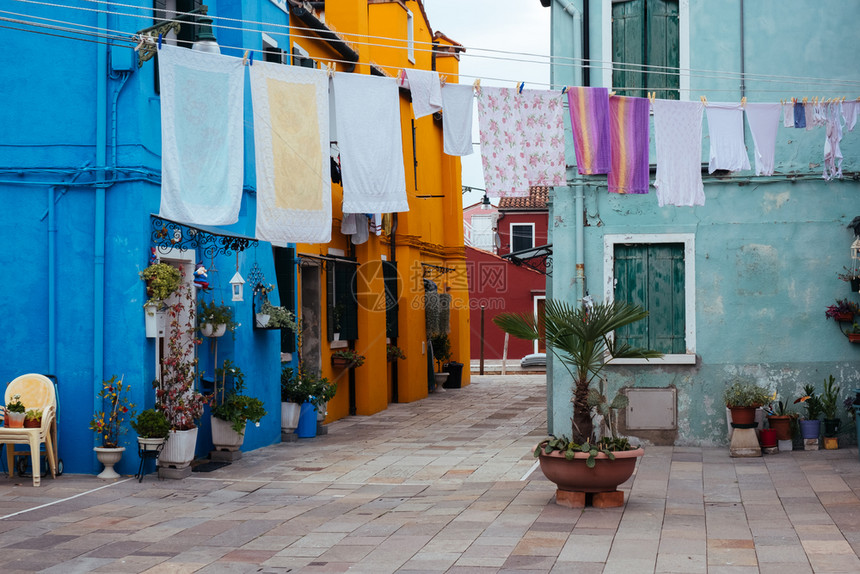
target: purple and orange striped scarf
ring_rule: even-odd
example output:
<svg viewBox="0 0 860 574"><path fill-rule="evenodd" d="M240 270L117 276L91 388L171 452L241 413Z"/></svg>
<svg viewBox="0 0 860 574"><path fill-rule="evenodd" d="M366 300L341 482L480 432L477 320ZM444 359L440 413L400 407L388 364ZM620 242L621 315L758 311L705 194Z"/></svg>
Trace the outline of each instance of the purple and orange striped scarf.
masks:
<svg viewBox="0 0 860 574"><path fill-rule="evenodd" d="M614 96L609 101L609 107L611 142L611 169L608 176L609 192L643 194L649 192L649 104L648 99Z"/></svg>
<svg viewBox="0 0 860 574"><path fill-rule="evenodd" d="M585 175L606 174L611 170L611 147L609 125L609 105L608 90L604 88L582 87L571 87L568 92L568 100L577 166L579 174Z"/></svg>

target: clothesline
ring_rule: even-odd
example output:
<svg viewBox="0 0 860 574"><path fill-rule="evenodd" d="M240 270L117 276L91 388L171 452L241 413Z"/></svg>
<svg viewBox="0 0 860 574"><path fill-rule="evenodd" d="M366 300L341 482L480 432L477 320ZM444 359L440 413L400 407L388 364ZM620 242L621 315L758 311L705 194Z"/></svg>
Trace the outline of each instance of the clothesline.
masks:
<svg viewBox="0 0 860 574"><path fill-rule="evenodd" d="M860 82L833 78L824 78L785 76L731 72L719 70L700 70L559 56L555 56L490 49L477 46L461 46L468 50L502 54L518 58L487 56L466 53L467 57L486 58L561 67L587 66L593 69L640 70L653 74L681 74L687 77L698 78L734 79L743 78L748 82L767 82L840 85L860 87ZM239 23L244 26L217 25L220 29L250 32L264 31L268 33L302 39L317 39L316 35L296 34L295 31L315 34L315 30L311 28L221 16L211 16L214 20ZM92 12L99 12L120 16L137 18L151 21L155 15L156 9L115 2L98 2L120 8L131 8L133 12L82 7L34 0L19 0L25 3L50 7ZM137 40L132 33L73 22L5 11L0 12L9 14L87 29L74 31L99 38L108 33L117 34L117 40L136 44ZM349 42L354 44L407 50L406 42L401 38L349 33ZM432 51L435 43L413 40L413 51ZM403 45L395 45L367 42L362 39L385 40ZM222 44L222 47L242 50L246 47ZM520 57L542 58L546 61L524 60ZM47 26L36 22L27 21L30 26ZM747 91L772 91L758 89L752 90ZM259 57L263 50L256 50ZM0 18L6 21L13 20L8 18ZM173 21L170 17L163 21ZM249 24L256 27L244 27Z"/></svg>

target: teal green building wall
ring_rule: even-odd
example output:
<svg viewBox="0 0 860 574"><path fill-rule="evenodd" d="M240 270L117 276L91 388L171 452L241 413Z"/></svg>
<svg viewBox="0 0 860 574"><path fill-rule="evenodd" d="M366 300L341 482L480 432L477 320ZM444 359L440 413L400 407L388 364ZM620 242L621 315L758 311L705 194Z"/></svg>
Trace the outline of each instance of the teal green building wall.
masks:
<svg viewBox="0 0 860 574"><path fill-rule="evenodd" d="M724 445L727 431L722 393L725 383L735 375L750 376L790 400L800 396L803 385L812 382L820 392L825 378L832 373L842 387L844 396L860 385L860 345L851 345L832 320L825 319L824 310L838 298L860 299L837 275L850 261L849 247L854 237L846 225L860 213L860 129L845 134L842 143L844 180L825 182L822 178L824 127L809 131L780 127L777 135L776 172L773 177L756 177L750 171L719 178L704 173L706 205L694 207L658 207L653 186L647 195L610 196L605 178L577 176L572 148L568 142L568 186L553 189L549 227L553 246L553 276L547 280L547 296L576 303L585 291L600 302L606 294L604 240L606 234L693 234L695 245L695 365L617 365L606 370L611 386L677 388L677 431L655 434L652 440L684 445ZM744 94L750 102L773 102L790 97L860 97L860 59L841 56L855 37L860 4L830 0L818 3L758 1L701 2L681 0L681 66L692 69L688 82L682 81L681 100L740 101L741 39L744 53ZM569 433L572 411L569 373L552 358L549 365L548 431L557 434ZM552 2L552 51L557 63L572 52L579 39L569 36L563 2ZM592 58L598 59L606 29L601 2L591 2ZM578 277L575 262L577 221L583 222L583 275ZM572 80L571 68L555 65L552 82L562 86ZM703 161L706 167L709 145L706 119L703 114ZM575 207L578 189L584 196L583 214ZM591 73L591 86L603 85L603 75ZM753 141L747 128L746 139L753 165ZM652 165L656 161L652 123ZM830 80L841 80L855 84L835 84Z"/></svg>

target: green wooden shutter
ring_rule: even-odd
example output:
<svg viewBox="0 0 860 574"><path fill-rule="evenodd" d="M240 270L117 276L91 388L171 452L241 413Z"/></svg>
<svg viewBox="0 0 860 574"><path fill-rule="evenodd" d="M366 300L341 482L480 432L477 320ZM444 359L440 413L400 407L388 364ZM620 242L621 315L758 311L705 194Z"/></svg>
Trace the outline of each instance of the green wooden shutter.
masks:
<svg viewBox="0 0 860 574"><path fill-rule="evenodd" d="M335 329L335 298L334 263L330 261L325 262L326 280L326 295L327 321L326 325L327 333L327 340L332 342Z"/></svg>
<svg viewBox="0 0 860 574"><path fill-rule="evenodd" d="M644 76L639 65L646 64L645 19L646 0L632 0L625 2L613 2L612 7L612 60L614 65L612 82L619 95L642 97L646 96Z"/></svg>
<svg viewBox="0 0 860 574"><path fill-rule="evenodd" d="M384 261L382 263L386 308L386 337L393 339L398 337L399 328L398 321L399 298L398 283L398 278L396 262Z"/></svg>
<svg viewBox="0 0 860 574"><path fill-rule="evenodd" d="M296 315L295 294L295 250L292 248L273 247L276 277L280 299L280 305L286 308ZM295 351L295 334L288 330L281 329L281 352L290 353Z"/></svg>
<svg viewBox="0 0 860 574"><path fill-rule="evenodd" d="M617 245L615 249L615 300L627 302L647 309L648 288L647 275L647 251L640 246L630 245ZM616 337L623 339L629 344L635 347L646 347L648 343L648 323L646 319L628 325L616 331Z"/></svg>
<svg viewBox="0 0 860 574"><path fill-rule="evenodd" d="M650 313L646 319L626 326L616 332L615 336L633 346L651 348L665 353L680 354L686 353L685 324L684 252L682 244L656 244L652 245L617 245L615 249L615 299L642 306Z"/></svg>
<svg viewBox="0 0 860 574"><path fill-rule="evenodd" d="M678 70L679 64L679 9L677 0L648 0L647 11L647 63L652 66L660 66L674 69L653 69L647 74L646 85L651 91L657 91L656 97L666 99L679 99L679 91L680 82Z"/></svg>
<svg viewBox="0 0 860 574"><path fill-rule="evenodd" d="M335 306L342 311L341 328L341 340L354 340L358 338L358 324L357 317L358 309L357 300L355 295L357 288L356 266L348 263L334 263L335 296Z"/></svg>

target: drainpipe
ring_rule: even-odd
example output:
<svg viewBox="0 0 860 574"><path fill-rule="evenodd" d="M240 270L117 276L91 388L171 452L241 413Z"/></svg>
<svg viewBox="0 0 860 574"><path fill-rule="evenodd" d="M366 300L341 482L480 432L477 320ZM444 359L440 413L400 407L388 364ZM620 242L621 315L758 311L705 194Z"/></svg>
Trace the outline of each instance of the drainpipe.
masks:
<svg viewBox="0 0 860 574"><path fill-rule="evenodd" d="M575 39L578 30L581 40L579 44L574 43L573 57L581 62L583 57L583 50L585 46L585 40L583 32L583 16L569 0L555 0L566 13L570 15L572 26L571 38ZM588 85L585 81L587 70L584 64L580 64L579 70L580 76L579 83L575 76L572 83L577 84ZM585 0L586 7L589 0ZM553 84L557 83L553 77Z"/></svg>
<svg viewBox="0 0 860 574"><path fill-rule="evenodd" d="M582 29L582 56L584 60L584 64L582 70L582 82L583 86L590 86L590 70L591 66L590 57L590 0L583 0Z"/></svg>
<svg viewBox="0 0 860 574"><path fill-rule="evenodd" d="M586 290L585 285L584 258L584 185L577 185L575 195L575 205L574 216L576 220L575 224L576 236L575 261L576 275L576 286L575 290L576 302L580 301L585 294Z"/></svg>
<svg viewBox="0 0 860 574"><path fill-rule="evenodd" d="M97 79L96 100L96 174L97 182L95 186L94 247L93 261L94 273L94 284L93 307L94 325L93 344L94 348L93 365L94 389L98 387L104 379L104 317L105 273L106 193L105 186L107 143L107 115L108 111L107 96L107 87L108 71L107 67L108 47L106 43L102 43L98 46L96 75ZM99 2L97 20L99 29L107 29L107 3ZM99 409L102 401L94 394L93 398L95 411Z"/></svg>
<svg viewBox="0 0 860 574"><path fill-rule="evenodd" d="M47 268L48 276L47 281L48 297L47 301L48 307L48 373L53 375L57 373L56 360L57 353L56 334L56 268L56 240L58 232L54 207L58 200L56 193L59 186L50 186L48 193L48 202L46 211L42 216L40 220L47 218L47 233L48 251ZM75 182L90 164L88 160L68 182Z"/></svg>
<svg viewBox="0 0 860 574"><path fill-rule="evenodd" d="M744 1L740 0L740 76L741 82L740 86L741 98L745 97L745 92L746 88L745 83L745 49L744 26Z"/></svg>
<svg viewBox="0 0 860 574"><path fill-rule="evenodd" d="M390 239L389 258L392 263L396 265L396 234L398 223L398 213L392 213L392 222ZM399 402L399 388L398 367L399 363L396 359L392 364L392 402L397 403ZM397 337L393 337L391 344L397 346ZM399 330L399 320L398 322L398 332Z"/></svg>

